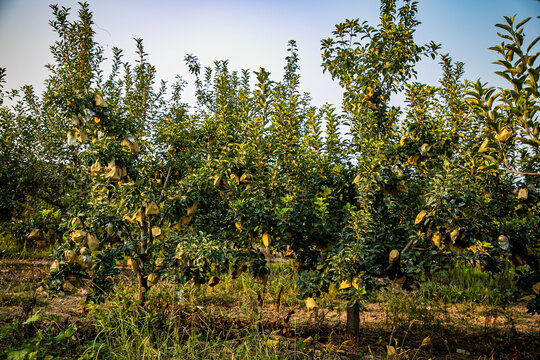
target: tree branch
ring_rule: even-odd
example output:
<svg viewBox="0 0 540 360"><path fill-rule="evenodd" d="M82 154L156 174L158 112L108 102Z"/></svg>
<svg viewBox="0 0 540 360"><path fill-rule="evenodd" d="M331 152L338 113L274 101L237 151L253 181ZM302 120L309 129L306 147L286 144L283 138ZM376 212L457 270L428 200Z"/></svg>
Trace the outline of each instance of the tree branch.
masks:
<svg viewBox="0 0 540 360"><path fill-rule="evenodd" d="M503 162L505 169L509 172L517 175L536 176L540 176L540 173L522 172L517 171L510 168L506 155L504 151L500 140L496 137L497 142L503 154Z"/></svg>
<svg viewBox="0 0 540 360"><path fill-rule="evenodd" d="M167 174L162 190L161 194L156 204L159 206L159 205L163 199L164 195L164 192L166 189L167 188L171 173L172 168L173 167L169 166Z"/></svg>

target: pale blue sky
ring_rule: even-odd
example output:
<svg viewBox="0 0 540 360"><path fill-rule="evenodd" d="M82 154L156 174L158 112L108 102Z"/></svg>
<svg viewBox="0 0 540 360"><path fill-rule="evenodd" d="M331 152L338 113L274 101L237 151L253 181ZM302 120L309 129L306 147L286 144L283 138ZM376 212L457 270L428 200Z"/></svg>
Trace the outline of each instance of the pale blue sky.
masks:
<svg viewBox="0 0 540 360"><path fill-rule="evenodd" d="M335 24L348 18L366 20L375 25L378 20L379 1L373 0L291 0L269 1L257 0L199 1L176 0L89 0L96 25L96 40L108 50L113 46L123 48L127 56L134 51L134 37L142 37L150 60L157 67L159 79L172 80L177 73L192 83L183 59L186 53L197 55L204 66L211 65L214 60L229 59L232 69L248 68L253 70L263 67L272 72L275 80L281 78L288 39L294 39L298 43L302 80L302 90L312 93L313 105L321 105L325 102L339 103L341 90L321 69L320 40L330 36ZM418 18L422 22L417 31L417 41L423 43L432 40L442 44L442 52L448 52L453 58L466 63L466 78L473 79L481 78L496 86L505 83L492 73L499 68L491 63L497 59L496 54L486 48L499 42L494 24L503 21L503 16L517 13L519 18L540 16L540 1L534 0L420 0ZM47 74L44 65L52 61L48 47L55 41L55 35L47 22L53 17L47 4L54 3L72 8L72 15L76 15L78 6L76 1L70 0L51 2L44 0L0 0L0 67L7 67L8 89L29 83L41 91ZM419 68L419 81L435 84L440 74L438 62L424 61ZM526 29L529 39L540 34L540 19L533 18ZM185 99L192 100L191 88L187 88Z"/></svg>

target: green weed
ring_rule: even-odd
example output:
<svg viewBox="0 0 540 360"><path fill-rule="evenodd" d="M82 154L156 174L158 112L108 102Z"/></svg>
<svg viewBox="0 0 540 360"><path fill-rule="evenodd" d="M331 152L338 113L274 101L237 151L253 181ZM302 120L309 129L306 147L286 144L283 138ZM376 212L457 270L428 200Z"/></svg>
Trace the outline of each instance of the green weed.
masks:
<svg viewBox="0 0 540 360"><path fill-rule="evenodd" d="M230 359L279 359L279 355L273 348L267 345L266 336L253 322L235 329L229 319L201 306L193 312L188 312L172 297L173 291L153 291L146 307L141 307L137 301L133 301L134 289L128 287L105 305L93 307L98 334L93 346L95 357L106 356L112 359Z"/></svg>
<svg viewBox="0 0 540 360"><path fill-rule="evenodd" d="M62 331L58 331L57 324L50 322L47 325L46 320L39 310L30 316L21 324L16 318L10 323L0 329L0 354L8 360L54 359L59 356L63 357L74 352L75 339L73 335L77 332L77 328L74 324Z"/></svg>
<svg viewBox="0 0 540 360"><path fill-rule="evenodd" d="M420 286L419 293L425 298L438 298L444 303L452 304L459 303L474 303L487 306L498 306L507 302L513 297L516 287L516 276L514 270L509 268L502 272L497 274L492 274L485 272L480 269L458 264L456 266L448 270L433 275L430 280L423 282Z"/></svg>
<svg viewBox="0 0 540 360"><path fill-rule="evenodd" d="M51 244L42 248L35 248L18 240L10 234L3 232L5 233L0 233L0 259L43 259L48 258L51 252L53 245Z"/></svg>
<svg viewBox="0 0 540 360"><path fill-rule="evenodd" d="M0 307L5 307L20 306L24 308L33 308L37 306L43 306L47 304L45 300L38 297L32 293L9 293L2 291L0 293Z"/></svg>
<svg viewBox="0 0 540 360"><path fill-rule="evenodd" d="M423 328L437 328L441 323L439 315L443 310L441 306L436 299L431 299L424 297L421 293L415 292L408 292L389 290L384 290L379 295L379 299L384 303L385 315L385 320L388 326L392 329L404 330L412 326Z"/></svg>

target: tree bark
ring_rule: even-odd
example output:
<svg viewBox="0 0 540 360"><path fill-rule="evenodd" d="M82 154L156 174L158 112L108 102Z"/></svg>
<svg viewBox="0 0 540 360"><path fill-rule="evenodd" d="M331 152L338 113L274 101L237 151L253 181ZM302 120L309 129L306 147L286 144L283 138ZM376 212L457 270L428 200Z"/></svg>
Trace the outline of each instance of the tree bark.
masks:
<svg viewBox="0 0 540 360"><path fill-rule="evenodd" d="M141 301L141 305L145 305L147 298L147 294L148 286L147 279L142 272L137 273L138 283L138 297L137 299Z"/></svg>
<svg viewBox="0 0 540 360"><path fill-rule="evenodd" d="M140 300L142 305L146 304L148 285L147 278L144 274L144 264L146 263L146 259L148 250L147 233L144 224L140 228L141 232L140 239L140 252L139 256L140 258L137 276L138 280L138 300Z"/></svg>
<svg viewBox="0 0 540 360"><path fill-rule="evenodd" d="M346 309L347 321L347 333L354 336L357 340L359 337L359 332L360 334L359 325L360 321L359 314L359 307L358 305L355 301L352 305L348 305Z"/></svg>

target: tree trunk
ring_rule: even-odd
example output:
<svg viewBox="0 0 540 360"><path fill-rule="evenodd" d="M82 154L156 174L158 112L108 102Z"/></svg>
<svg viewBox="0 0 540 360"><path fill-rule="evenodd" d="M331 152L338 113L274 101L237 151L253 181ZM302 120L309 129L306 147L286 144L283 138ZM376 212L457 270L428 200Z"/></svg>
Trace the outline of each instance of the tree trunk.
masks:
<svg viewBox="0 0 540 360"><path fill-rule="evenodd" d="M138 282L138 298L136 299L140 300L142 305L146 304L148 286L147 279L144 275L144 274L140 272L137 274Z"/></svg>
<svg viewBox="0 0 540 360"><path fill-rule="evenodd" d="M140 255L138 271L137 275L138 281L138 300L140 300L142 305L146 304L148 285L147 278L144 274L144 265L146 261L148 249L147 232L144 225L140 227L141 231L140 240Z"/></svg>
<svg viewBox="0 0 540 360"><path fill-rule="evenodd" d="M347 321L347 333L354 336L357 340L359 337L359 332L360 334L359 325L360 321L359 314L359 307L358 305L355 301L352 305L348 305L346 309Z"/></svg>

